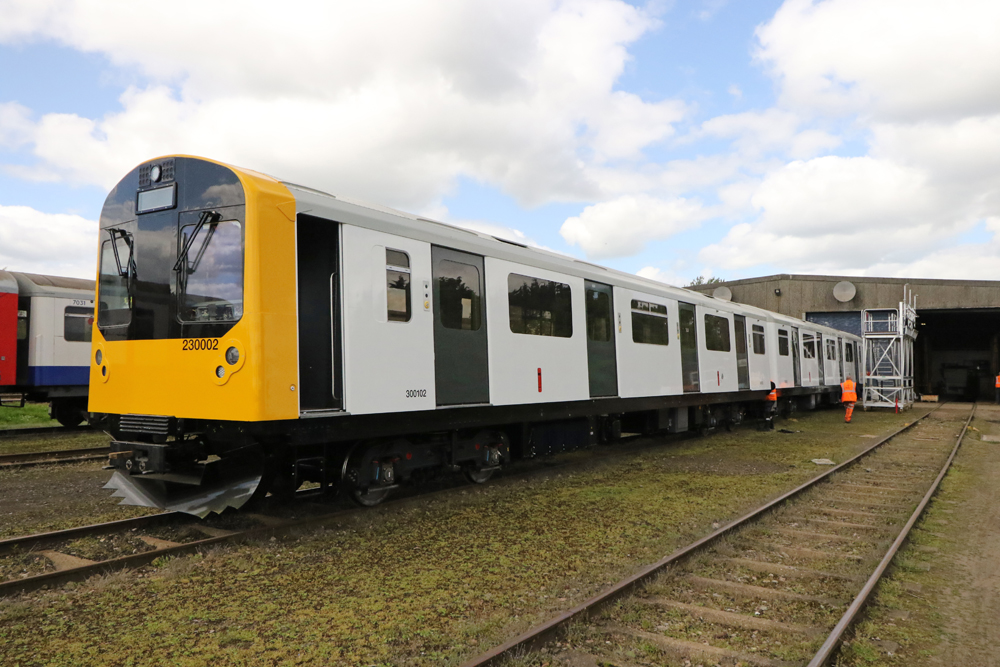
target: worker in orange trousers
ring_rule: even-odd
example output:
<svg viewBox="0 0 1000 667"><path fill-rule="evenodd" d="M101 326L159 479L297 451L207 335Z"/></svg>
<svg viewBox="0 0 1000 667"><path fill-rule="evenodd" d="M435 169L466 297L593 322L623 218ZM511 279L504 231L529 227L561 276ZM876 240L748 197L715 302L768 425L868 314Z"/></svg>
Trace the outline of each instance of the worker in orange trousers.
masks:
<svg viewBox="0 0 1000 667"><path fill-rule="evenodd" d="M856 384L850 375L841 384L842 392L842 396L841 400L844 405L846 410L845 415L845 422L850 424L854 407L857 400L856 391Z"/></svg>

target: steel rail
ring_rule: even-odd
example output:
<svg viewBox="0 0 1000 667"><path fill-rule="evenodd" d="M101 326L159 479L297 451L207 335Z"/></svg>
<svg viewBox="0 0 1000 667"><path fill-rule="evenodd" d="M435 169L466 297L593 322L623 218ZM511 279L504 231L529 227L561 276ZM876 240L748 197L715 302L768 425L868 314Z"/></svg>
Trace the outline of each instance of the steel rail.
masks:
<svg viewBox="0 0 1000 667"><path fill-rule="evenodd" d="M548 641L569 621L586 617L603 606L631 592L668 566L678 562L721 537L759 517L868 455L893 438L908 430L946 404L942 403L918 418L878 440L862 451L849 459L709 534L655 562L582 603L496 647L463 663L461 667L477 667L498 666L504 658L539 647Z"/></svg>
<svg viewBox="0 0 1000 667"><path fill-rule="evenodd" d="M964 425L948 458L930 487L871 576L808 665L808 667L820 667L827 664L839 647L845 633L862 610L895 556L940 485L955 458L976 410L975 403Z"/></svg>
<svg viewBox="0 0 1000 667"><path fill-rule="evenodd" d="M94 448L87 448L10 454L0 455L0 470L15 468L21 468L49 464L69 463L93 460L99 460L108 456L110 452L109 447L98 447Z"/></svg>
<svg viewBox="0 0 1000 667"><path fill-rule="evenodd" d="M189 516L178 512L166 512L162 513L131 518L31 535L0 539L0 555L18 549L28 549L91 536L104 535L127 530L152 527L170 521Z"/></svg>

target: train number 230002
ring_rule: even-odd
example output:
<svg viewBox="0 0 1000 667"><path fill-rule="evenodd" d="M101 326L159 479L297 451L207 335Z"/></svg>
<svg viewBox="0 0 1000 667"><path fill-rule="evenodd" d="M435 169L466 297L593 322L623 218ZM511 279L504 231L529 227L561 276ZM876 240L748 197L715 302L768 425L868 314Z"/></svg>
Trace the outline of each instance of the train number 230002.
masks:
<svg viewBox="0 0 1000 667"><path fill-rule="evenodd" d="M183 339L182 350L188 351L189 350L218 350L219 346L219 339Z"/></svg>

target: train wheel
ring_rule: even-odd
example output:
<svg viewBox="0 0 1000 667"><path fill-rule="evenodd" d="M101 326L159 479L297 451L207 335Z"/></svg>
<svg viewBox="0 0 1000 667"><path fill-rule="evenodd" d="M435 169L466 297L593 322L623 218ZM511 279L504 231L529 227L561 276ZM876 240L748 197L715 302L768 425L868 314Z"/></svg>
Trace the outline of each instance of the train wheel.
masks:
<svg viewBox="0 0 1000 667"><path fill-rule="evenodd" d="M350 496L353 502L363 507L373 507L378 505L384 501L391 493L392 489L368 489L364 490L355 488L351 491Z"/></svg>
<svg viewBox="0 0 1000 667"><path fill-rule="evenodd" d="M55 419L64 427L74 427L79 425L85 420L85 410L80 409L78 400L62 399L57 399L52 401L50 409L50 416Z"/></svg>
<svg viewBox="0 0 1000 667"><path fill-rule="evenodd" d="M474 484L484 484L492 477L496 469L475 470L469 469L462 471L468 481Z"/></svg>

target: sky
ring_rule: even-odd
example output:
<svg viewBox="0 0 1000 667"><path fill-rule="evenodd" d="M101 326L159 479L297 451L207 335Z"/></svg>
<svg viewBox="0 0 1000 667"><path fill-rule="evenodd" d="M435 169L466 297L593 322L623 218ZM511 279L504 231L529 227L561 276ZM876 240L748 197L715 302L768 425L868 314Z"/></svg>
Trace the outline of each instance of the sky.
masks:
<svg viewBox="0 0 1000 667"><path fill-rule="evenodd" d="M697 276L735 279L780 273L1000 280L1000 3L992 0L464 0L284 1L222 0L145 3L105 0L0 0L0 268L93 278L99 213L108 191L137 164L164 154L198 155L266 173L288 181L510 238L667 283L684 286Z"/></svg>

